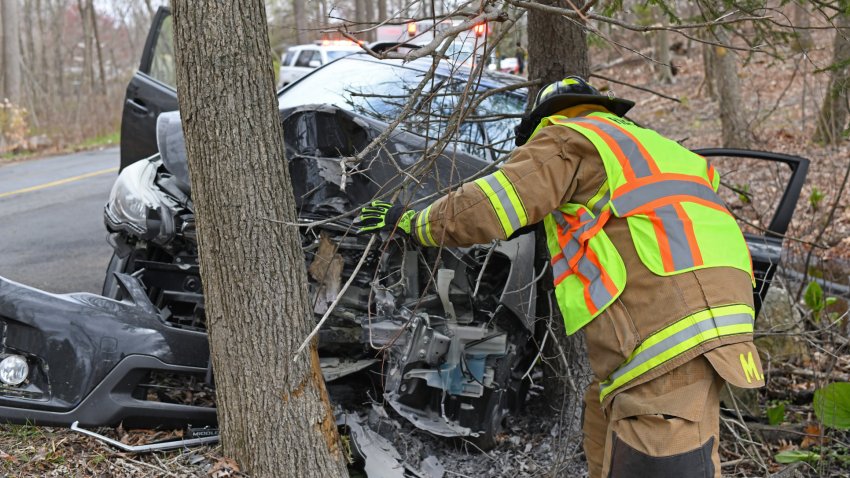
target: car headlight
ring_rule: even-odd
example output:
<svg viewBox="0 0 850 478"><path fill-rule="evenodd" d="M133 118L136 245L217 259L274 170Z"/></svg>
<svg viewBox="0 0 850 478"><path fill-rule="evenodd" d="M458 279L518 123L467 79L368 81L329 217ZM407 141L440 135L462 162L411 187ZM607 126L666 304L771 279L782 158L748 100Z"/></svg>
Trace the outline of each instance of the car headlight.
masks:
<svg viewBox="0 0 850 478"><path fill-rule="evenodd" d="M112 230L124 230L146 238L150 238L159 234L160 211L170 211L168 200L160 190L154 184L159 161L142 160L129 165L121 172L113 186L105 210L105 216L108 228ZM156 219L157 225L154 231L150 231L150 219Z"/></svg>

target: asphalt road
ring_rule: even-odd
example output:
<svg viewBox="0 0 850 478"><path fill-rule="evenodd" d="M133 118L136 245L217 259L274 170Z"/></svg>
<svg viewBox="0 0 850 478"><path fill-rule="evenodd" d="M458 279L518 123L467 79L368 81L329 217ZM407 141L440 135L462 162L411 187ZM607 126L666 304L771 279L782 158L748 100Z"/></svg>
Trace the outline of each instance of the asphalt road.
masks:
<svg viewBox="0 0 850 478"><path fill-rule="evenodd" d="M81 292L100 293L106 267L113 249L107 244L102 211L117 173L119 154L117 147L101 150L0 165L0 276L34 287L56 293Z"/></svg>

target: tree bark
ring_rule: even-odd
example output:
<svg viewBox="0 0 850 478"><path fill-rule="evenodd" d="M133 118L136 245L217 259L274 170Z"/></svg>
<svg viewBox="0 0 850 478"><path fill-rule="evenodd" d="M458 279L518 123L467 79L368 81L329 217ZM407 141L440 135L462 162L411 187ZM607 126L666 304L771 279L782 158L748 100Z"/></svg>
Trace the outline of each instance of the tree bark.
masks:
<svg viewBox="0 0 850 478"><path fill-rule="evenodd" d="M20 12L18 0L2 0L2 37L2 46L3 50L2 57L3 62L2 69L3 78L2 85L2 97L0 101L4 98L8 99L11 103L18 105L21 99L20 91L21 83L21 56L19 26Z"/></svg>
<svg viewBox="0 0 850 478"><path fill-rule="evenodd" d="M672 61L670 50L669 33L667 30L660 30L654 34L655 58L658 63L653 64L659 81L664 84L672 84L674 80L671 61ZM663 23L663 13L657 8L653 8L653 16L656 23Z"/></svg>
<svg viewBox="0 0 850 478"><path fill-rule="evenodd" d="M88 8L91 24L93 42L98 61L99 82L100 94L106 94L106 80L102 48L97 21L97 16L95 8L93 4L93 0L88 0Z"/></svg>
<svg viewBox="0 0 850 478"><path fill-rule="evenodd" d="M553 290L542 286L537 310L546 311L552 306L550 329L552 336L544 353L548 357L555 357L550 363L552 375L546 377L546 388L552 402L563 404L559 428L563 437L580 437L581 415L583 408L583 396L591 376L583 334L566 335L563 321L558 312ZM577 75L587 79L589 72L589 63L585 29L580 24L552 14L528 9L528 49L527 68L529 80L541 79L543 85L560 80L569 75ZM540 267L546 267L548 256L543 229L538 227L537 256L541 262ZM570 6L565 0L541 0L537 3L566 7ZM538 87L529 92L529 103L533 102ZM550 276L540 280L551 287L552 280ZM573 2L579 9L584 2ZM570 454L564 446L563 454Z"/></svg>
<svg viewBox="0 0 850 478"><path fill-rule="evenodd" d="M712 71L705 74L712 74L714 78L714 84L719 102L719 114L721 123L722 143L724 147L733 148L748 148L750 143L750 135L746 118L746 105L741 101L740 88L740 80L738 76L737 53L733 50L720 46L713 46ZM727 30L723 26L713 29L714 39L723 46L731 44L731 38ZM717 10L707 13L714 18L706 18L707 21L720 16L725 8L722 2L716 1L714 5Z"/></svg>
<svg viewBox="0 0 850 478"><path fill-rule="evenodd" d="M577 75L586 79L590 73L585 29L574 22L566 18L529 8L528 15L527 71L529 79L541 79L543 85L562 79L566 76ZM541 0L536 3L566 8L570 8L570 3L564 0ZM534 87L529 93L529 102L533 101L538 88ZM573 1L572 4L579 7L584 3Z"/></svg>
<svg viewBox="0 0 850 478"><path fill-rule="evenodd" d="M296 219L292 188L284 154L283 135L277 108L264 3L260 0L173 0L179 107L182 115L197 218L200 265L205 294L212 361L217 387L218 414L225 454L234 458L254 477L300 476L330 478L347 476L334 416L324 384L315 344L295 362L292 355L315 322L307 295L307 277L298 229L266 220L272 217L292 224Z"/></svg>
<svg viewBox="0 0 850 478"><path fill-rule="evenodd" d="M844 130L847 126L848 110L848 88L850 81L850 16L845 12L849 2L844 0L838 4L844 7L835 20L836 29L833 46L834 49L829 81L818 119L818 123L815 137L816 141L827 143L836 143L842 139Z"/></svg>
<svg viewBox="0 0 850 478"><path fill-rule="evenodd" d="M296 44L302 44L306 43L306 20L305 15L304 0L293 0L293 12L295 35Z"/></svg>

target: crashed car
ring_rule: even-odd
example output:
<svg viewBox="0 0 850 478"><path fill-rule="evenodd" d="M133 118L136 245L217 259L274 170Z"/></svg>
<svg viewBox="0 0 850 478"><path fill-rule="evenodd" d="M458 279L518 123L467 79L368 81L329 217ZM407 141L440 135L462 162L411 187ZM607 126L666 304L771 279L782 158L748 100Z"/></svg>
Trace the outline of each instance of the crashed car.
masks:
<svg viewBox="0 0 850 478"><path fill-rule="evenodd" d="M445 437L468 437L484 448L493 446L506 416L522 404L543 323L552 318L547 306L546 252L537 250L534 232L506 241L468 248L421 249L403 240L387 238L387 245L368 253L358 269L368 238L352 235L351 218L360 205L399 190L401 203L423 204L464 180L486 174L512 143L512 129L526 101L521 90L484 95L515 80L503 75L486 75L476 82L471 95L487 96L445 147L430 157L424 170L419 159L449 127L447 119L467 90L468 73L450 65L437 70L426 98L385 144L353 165L352 158L385 130L431 63L383 61L355 54L323 66L279 93L282 126L317 319L325 314L353 273L354 278L320 333L319 346L323 372L337 403L345 399L333 393L334 384L363 373L377 382L354 381L361 389L374 386L386 406L421 430ZM168 109L175 93L155 75L156 56L169 16L165 8L159 12L139 71L128 89L122 132L137 131L133 138L122 136L122 170L103 213L115 252L107 272L102 296L83 294L54 295L0 279L0 322L2 330L0 373L0 420L66 426L76 421L85 426L199 426L215 424L214 391L206 334L203 290L198 269L194 213L179 115L158 113ZM781 192L759 230L746 231L758 282L754 294L758 310L781 258L783 238L802 187L808 161L794 156L738 150L698 150L714 162L751 160L782 172Z"/></svg>

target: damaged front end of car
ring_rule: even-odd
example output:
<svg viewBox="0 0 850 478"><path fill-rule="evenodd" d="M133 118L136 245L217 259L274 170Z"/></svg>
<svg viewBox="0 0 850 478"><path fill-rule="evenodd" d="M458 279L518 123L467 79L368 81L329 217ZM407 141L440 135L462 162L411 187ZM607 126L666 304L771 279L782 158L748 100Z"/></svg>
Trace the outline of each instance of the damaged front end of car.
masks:
<svg viewBox="0 0 850 478"><path fill-rule="evenodd" d="M303 246L316 318L329 315L319 334L319 353L332 398L344 413L361 413L365 396L418 427L444 437L466 437L485 449L494 446L505 417L523 403L527 373L537 353L534 337L536 284L534 234L472 248L420 248L404 238L384 236L381 247L368 250L369 237L354 235L349 213L367 201L400 189L402 201L421 201L483 170L488 163L460 153L435 157L433 169L406 185L398 171L414 164L424 148L421 139L402 132L361 164L351 165L351 158L382 131L380 126L336 107L318 106L282 112L289 165L299 214ZM165 115L158 133L160 154L123 169L103 214L115 252L104 285L104 297L88 294L55 295L0 280L0 319L3 356L21 356L30 369L19 385L0 385L0 419L49 425L169 427L210 425L215 423L214 390L208 350L203 292L198 265L193 205L178 117ZM360 383L357 400L347 400L345 381Z"/></svg>

